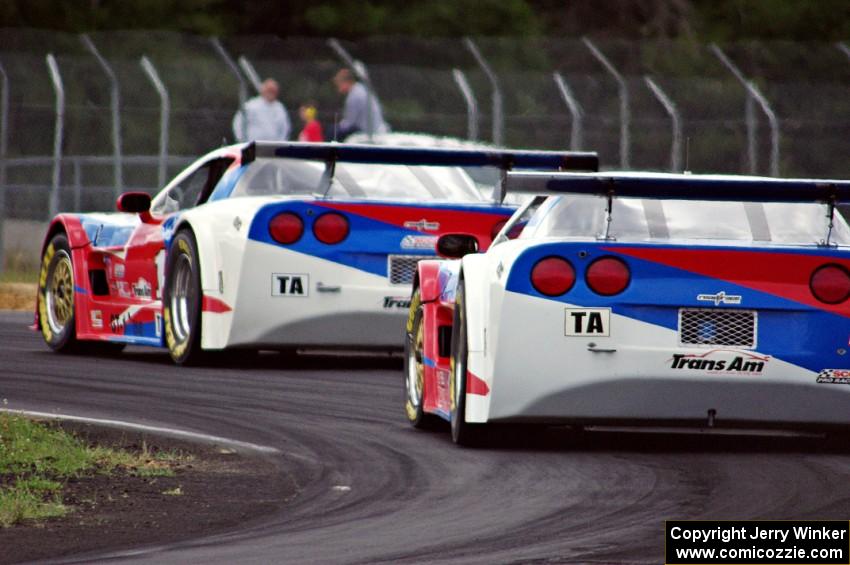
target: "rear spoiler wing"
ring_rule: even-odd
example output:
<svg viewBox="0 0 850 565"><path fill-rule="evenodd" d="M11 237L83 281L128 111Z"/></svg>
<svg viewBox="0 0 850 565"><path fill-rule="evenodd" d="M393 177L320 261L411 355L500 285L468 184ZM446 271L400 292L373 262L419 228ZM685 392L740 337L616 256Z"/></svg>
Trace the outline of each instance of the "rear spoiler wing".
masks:
<svg viewBox="0 0 850 565"><path fill-rule="evenodd" d="M433 148L330 143L270 142L249 142L242 150L242 163L247 164L259 157L304 159L323 161L325 166L320 193L325 196L329 192L335 172L335 166L338 161L353 163L390 165L479 167L497 167L501 172L500 181L493 198L500 203L504 200L506 187L507 171L514 169L561 171L597 171L599 162L597 154L593 152L571 152L510 150Z"/></svg>
<svg viewBox="0 0 850 565"><path fill-rule="evenodd" d="M821 179L786 179L747 176L650 173L601 173L509 172L507 182L507 192L543 195L574 194L596 195L606 197L628 197L658 199L757 202L809 203L816 202L831 204L850 202L850 181Z"/></svg>
<svg viewBox="0 0 850 565"><path fill-rule="evenodd" d="M338 161L343 162L390 165L395 164L433 166L497 167L503 170L528 169L559 171L598 171L599 161L596 152L573 152L451 148L391 146L333 143L272 142L256 141L249 143L242 148L242 163L246 164L259 157L275 157L317 160L329 163Z"/></svg>
<svg viewBox="0 0 850 565"><path fill-rule="evenodd" d="M613 197L629 197L651 199L720 201L744 202L747 207L748 218L764 211L754 209L755 203L775 202L786 203L822 203L828 206L828 230L822 245L830 245L836 204L850 202L850 181L825 179L786 179L763 177L724 175L703 175L656 173L597 173L509 172L505 183L507 192L531 194L542 196L570 194L596 195L607 199L608 225L610 229Z"/></svg>

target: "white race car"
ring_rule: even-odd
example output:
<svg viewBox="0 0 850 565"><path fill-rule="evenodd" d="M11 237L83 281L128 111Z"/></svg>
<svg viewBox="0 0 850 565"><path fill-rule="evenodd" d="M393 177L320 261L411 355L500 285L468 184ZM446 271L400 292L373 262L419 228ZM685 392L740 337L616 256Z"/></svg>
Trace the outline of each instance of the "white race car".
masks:
<svg viewBox="0 0 850 565"><path fill-rule="evenodd" d="M850 426L850 228L834 207L850 198L850 181L791 180L750 177L611 173L509 173L508 191L539 195L513 216L485 253L473 253L479 245L473 236L442 235L437 248L445 256L463 259L419 262L408 324L405 381L407 417L420 427L436 417L449 420L456 443L473 444L490 423L521 422L544 424L685 426L746 428Z"/></svg>
<svg viewBox="0 0 850 565"><path fill-rule="evenodd" d="M51 222L44 244L35 326L53 350L64 351L82 348L118 349L127 343L167 347L176 363L196 362L205 351L233 348L354 347L399 348L417 260L433 257L438 235L458 231L477 235L486 245L514 210L484 198L475 178L499 178L499 171L508 168L595 170L595 154L378 147L341 144L255 143L224 147L207 154L178 175L152 200L146 193L126 193L118 199L119 214L61 214Z"/></svg>

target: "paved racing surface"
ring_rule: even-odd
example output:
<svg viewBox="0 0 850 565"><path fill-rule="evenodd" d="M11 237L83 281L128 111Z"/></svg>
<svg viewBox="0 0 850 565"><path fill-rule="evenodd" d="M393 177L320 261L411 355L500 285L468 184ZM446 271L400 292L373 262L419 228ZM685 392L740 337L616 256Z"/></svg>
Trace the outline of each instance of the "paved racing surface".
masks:
<svg viewBox="0 0 850 565"><path fill-rule="evenodd" d="M281 473L294 475L302 489L273 515L232 532L165 547L154 546L102 557L161 563L463 562L488 564L517 562L576 563L659 563L663 558L663 519L846 519L850 514L850 452L841 441L588 433L578 436L555 430L532 442L529 435L509 438L505 447L470 450L456 448L446 433L419 432L407 426L402 411L401 364L398 359L263 355L248 365L190 369L173 367L165 353L135 348L115 358L71 357L49 353L38 335L25 329L30 315L0 313L0 395L13 408L51 411L179 428L274 447Z"/></svg>

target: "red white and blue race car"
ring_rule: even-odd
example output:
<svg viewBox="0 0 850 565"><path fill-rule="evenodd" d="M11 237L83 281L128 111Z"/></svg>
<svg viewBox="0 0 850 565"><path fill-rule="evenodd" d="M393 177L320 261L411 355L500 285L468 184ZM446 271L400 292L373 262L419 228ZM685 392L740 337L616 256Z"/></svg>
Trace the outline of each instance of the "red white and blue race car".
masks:
<svg viewBox="0 0 850 565"><path fill-rule="evenodd" d="M484 198L481 184L498 178L506 168L596 170L597 157L589 153L574 153L408 148L347 145L254 142L217 149L186 168L152 200L146 193L126 193L118 199L119 213L60 214L51 223L44 243L35 324L52 350L63 351L84 348L120 349L125 343L167 347L175 363L195 362L206 351L231 348L354 347L399 348L417 260L433 257L438 235L462 230L477 234L485 246L514 210Z"/></svg>
<svg viewBox="0 0 850 565"><path fill-rule="evenodd" d="M850 228L834 207L850 198L850 182L747 177L624 173L509 173L507 191L538 195L515 213L485 253L473 253L480 243L471 232L442 235L437 246L443 256L463 259L421 261L418 266L407 329L405 380L407 418L418 428L439 417L450 421L454 442L473 445L491 423L724 427L740 429L847 426L850 422Z"/></svg>

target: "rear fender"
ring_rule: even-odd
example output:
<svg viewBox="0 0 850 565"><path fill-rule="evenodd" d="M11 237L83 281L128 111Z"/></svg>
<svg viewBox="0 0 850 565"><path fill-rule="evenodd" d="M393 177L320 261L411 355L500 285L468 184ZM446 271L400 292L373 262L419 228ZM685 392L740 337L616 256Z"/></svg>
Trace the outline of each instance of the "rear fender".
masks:
<svg viewBox="0 0 850 565"><path fill-rule="evenodd" d="M466 315L468 347L465 416L466 421L472 423L483 423L488 421L492 384L492 380L488 357L490 350L487 322L488 318L489 291L486 255L476 254L464 257L461 278L464 284L465 310Z"/></svg>

